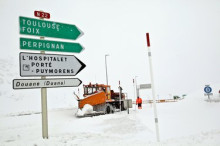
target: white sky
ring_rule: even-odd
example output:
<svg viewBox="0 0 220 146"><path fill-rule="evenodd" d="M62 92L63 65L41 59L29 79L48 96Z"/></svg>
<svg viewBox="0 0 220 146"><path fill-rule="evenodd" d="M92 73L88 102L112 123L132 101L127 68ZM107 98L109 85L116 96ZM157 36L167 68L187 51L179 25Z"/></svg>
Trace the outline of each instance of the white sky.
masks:
<svg viewBox="0 0 220 146"><path fill-rule="evenodd" d="M33 1L21 0L17 1L7 0L0 0L0 17L1 21L0 26L0 33L1 51L0 58L14 61L18 68L13 68L17 74L17 79L20 78L19 73L19 45L19 37L32 38L29 36L19 35L19 25L18 16L34 17L34 10L42 10L51 14L51 21L74 24L84 32L84 35L75 42L80 42L85 48L81 54L73 54L88 66L76 76L82 80L84 84L93 83L106 83L105 72L105 54L110 54L107 58L108 67L109 83L115 91L118 85L118 81L121 80L121 85L130 98L134 96L132 80L136 75L138 83L150 83L149 69L145 33L149 32L150 34L156 92L162 97L168 96L168 94L176 94L181 95L200 88L202 91L205 84L216 84L220 82L220 0L178 0L180 1L169 0L165 1L161 0L156 1L144 0L61 0L41 0ZM141 92L143 98L150 96L150 92ZM50 38L47 40L59 40ZM70 40L61 40L65 42ZM61 53L65 55L70 53Z"/></svg>

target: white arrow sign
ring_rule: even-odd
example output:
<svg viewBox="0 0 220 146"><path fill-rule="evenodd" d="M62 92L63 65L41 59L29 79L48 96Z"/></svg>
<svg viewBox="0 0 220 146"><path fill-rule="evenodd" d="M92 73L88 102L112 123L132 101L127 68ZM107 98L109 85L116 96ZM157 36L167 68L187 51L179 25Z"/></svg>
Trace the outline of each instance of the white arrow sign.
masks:
<svg viewBox="0 0 220 146"><path fill-rule="evenodd" d="M33 76L74 76L80 72L86 65L73 55L67 55L49 54L29 53L20 52L20 76L24 77Z"/></svg>
<svg viewBox="0 0 220 146"><path fill-rule="evenodd" d="M13 82L13 89L24 89L41 88L47 88L64 87L77 87L83 82L77 78L55 78L53 79L14 79Z"/></svg>

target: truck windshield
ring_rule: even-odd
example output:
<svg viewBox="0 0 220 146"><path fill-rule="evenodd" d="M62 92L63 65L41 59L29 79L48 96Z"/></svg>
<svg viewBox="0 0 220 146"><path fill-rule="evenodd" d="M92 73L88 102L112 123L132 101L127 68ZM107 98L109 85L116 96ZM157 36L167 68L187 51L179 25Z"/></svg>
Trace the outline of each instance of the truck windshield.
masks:
<svg viewBox="0 0 220 146"><path fill-rule="evenodd" d="M89 95L94 93L98 90L94 87L85 87L84 89L84 93L85 95Z"/></svg>

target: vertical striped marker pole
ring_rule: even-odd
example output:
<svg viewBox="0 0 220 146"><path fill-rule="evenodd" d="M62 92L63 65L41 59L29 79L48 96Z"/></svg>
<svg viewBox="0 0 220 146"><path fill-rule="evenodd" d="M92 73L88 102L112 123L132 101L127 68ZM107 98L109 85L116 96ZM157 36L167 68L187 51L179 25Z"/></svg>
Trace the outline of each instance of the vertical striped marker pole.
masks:
<svg viewBox="0 0 220 146"><path fill-rule="evenodd" d="M152 56L150 46L150 42L149 33L146 33L147 42L148 52L149 64L150 70L151 82L152 90L153 102L154 114L155 120L156 134L158 143L160 141L159 130L158 120L157 113L156 103L155 94L155 89L154 82L153 73L152 60Z"/></svg>

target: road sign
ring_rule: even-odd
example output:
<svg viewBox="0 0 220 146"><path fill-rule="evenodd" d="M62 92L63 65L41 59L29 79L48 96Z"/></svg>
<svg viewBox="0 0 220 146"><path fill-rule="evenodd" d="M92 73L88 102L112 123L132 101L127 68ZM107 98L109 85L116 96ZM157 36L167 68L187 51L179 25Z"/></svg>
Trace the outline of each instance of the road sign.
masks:
<svg viewBox="0 0 220 146"><path fill-rule="evenodd" d="M139 87L139 89L150 89L151 88L151 84L140 84Z"/></svg>
<svg viewBox="0 0 220 146"><path fill-rule="evenodd" d="M50 18L50 14L45 12L38 11L34 11L34 16L37 17L49 19Z"/></svg>
<svg viewBox="0 0 220 146"><path fill-rule="evenodd" d="M75 40L80 37L83 33L82 31L78 29L75 25L66 24L57 22L41 20L37 19L29 18L20 16L19 18L20 26L20 34L32 35L37 36L51 37L67 39Z"/></svg>
<svg viewBox="0 0 220 146"><path fill-rule="evenodd" d="M42 88L48 88L65 87L77 87L83 82L77 78L57 78L51 79L51 78L49 79L14 79L13 82L13 89L25 89Z"/></svg>
<svg viewBox="0 0 220 146"><path fill-rule="evenodd" d="M24 77L33 76L74 76L80 72L86 65L73 55L65 55L49 54L29 53L20 52L20 76Z"/></svg>
<svg viewBox="0 0 220 146"><path fill-rule="evenodd" d="M20 49L32 50L49 51L67 52L79 53L83 50L84 50L83 46L82 46L78 43L65 42L55 41L42 40L34 39L24 38L20 38Z"/></svg>
<svg viewBox="0 0 220 146"><path fill-rule="evenodd" d="M207 93L211 93L212 92L212 88L208 86L207 85L204 89L205 92Z"/></svg>

